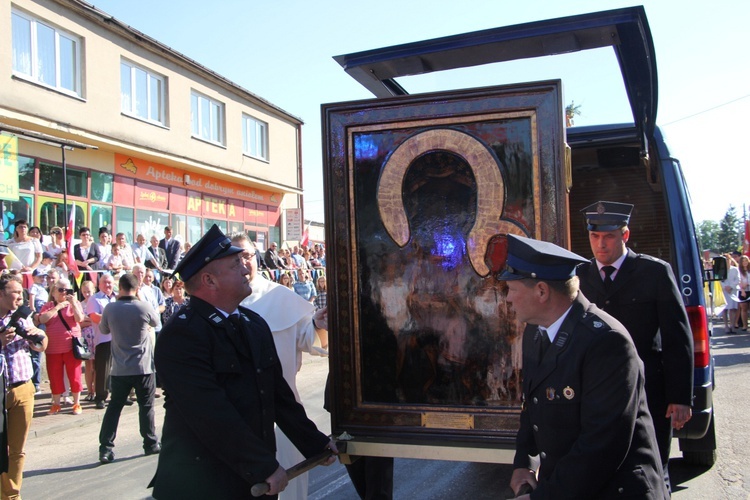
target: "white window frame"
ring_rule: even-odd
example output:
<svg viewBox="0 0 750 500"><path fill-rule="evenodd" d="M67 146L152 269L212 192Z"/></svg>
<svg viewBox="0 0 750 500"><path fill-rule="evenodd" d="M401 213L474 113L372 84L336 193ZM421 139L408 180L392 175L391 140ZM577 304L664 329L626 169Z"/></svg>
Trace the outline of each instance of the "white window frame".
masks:
<svg viewBox="0 0 750 500"><path fill-rule="evenodd" d="M268 123L243 112L242 117L243 151L245 155L265 161L268 161L269 157Z"/></svg>
<svg viewBox="0 0 750 500"><path fill-rule="evenodd" d="M43 86L54 89L60 92L82 98L82 80L81 76L82 54L82 38L26 13L13 8L11 20L15 15L30 22L30 38L29 42L30 50L28 65L28 71L16 69L15 58L15 46L13 46L13 75L23 79L28 80ZM54 84L44 81L38 64L39 55L38 30L39 24L54 32L54 57L55 69ZM74 45L73 77L73 82L74 89L69 89L62 86L61 80L60 41L61 37L71 41Z"/></svg>
<svg viewBox="0 0 750 500"><path fill-rule="evenodd" d="M151 123L163 126L166 126L166 111L167 79L163 76L151 71L145 67L123 58L120 65L121 73L121 87L122 85L123 73L127 67L130 86L130 93L126 98L124 90L126 89L121 88L121 109L122 113L128 116ZM139 115L137 103L139 97L136 80L138 69L146 74L146 116ZM159 104L156 117L151 115L152 106L154 98L158 98ZM157 97L153 95L151 81L158 81L160 90ZM128 98L129 103L125 102Z"/></svg>
<svg viewBox="0 0 750 500"><path fill-rule="evenodd" d="M197 91L191 90L191 131L192 137L217 145L224 146L225 136L225 111L224 104ZM215 119L213 113L209 112L208 117L204 117L202 102L206 102L211 110L218 110L218 119ZM203 130L204 119L208 119L208 136L204 135ZM215 137L212 135L215 127Z"/></svg>

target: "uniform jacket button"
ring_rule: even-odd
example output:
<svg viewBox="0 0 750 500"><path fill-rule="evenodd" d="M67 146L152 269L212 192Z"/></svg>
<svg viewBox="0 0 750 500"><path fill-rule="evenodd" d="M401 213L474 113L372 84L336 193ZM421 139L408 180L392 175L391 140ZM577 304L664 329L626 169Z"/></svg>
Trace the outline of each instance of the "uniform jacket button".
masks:
<svg viewBox="0 0 750 500"><path fill-rule="evenodd" d="M538 431L538 427L535 423L533 426L533 430L536 431Z"/></svg>
<svg viewBox="0 0 750 500"><path fill-rule="evenodd" d="M545 452L541 452L540 454L540 458L542 459L546 459L546 454Z"/></svg>
<svg viewBox="0 0 750 500"><path fill-rule="evenodd" d="M533 401L534 404L537 404L538 402L538 401L537 397L534 397L532 401Z"/></svg>
<svg viewBox="0 0 750 500"><path fill-rule="evenodd" d="M624 488L623 487L619 487L621 488L618 488L618 493L622 494L624 492Z"/></svg>
<svg viewBox="0 0 750 500"><path fill-rule="evenodd" d="M257 369L256 371L257 373L261 373L261 369Z"/></svg>

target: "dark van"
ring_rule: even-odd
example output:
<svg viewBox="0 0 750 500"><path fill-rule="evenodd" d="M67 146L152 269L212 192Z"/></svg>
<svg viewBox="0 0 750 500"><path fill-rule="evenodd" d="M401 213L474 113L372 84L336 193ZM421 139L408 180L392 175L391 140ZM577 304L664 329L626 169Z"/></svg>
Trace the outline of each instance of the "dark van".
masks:
<svg viewBox="0 0 750 500"><path fill-rule="evenodd" d="M692 217L688 192L679 162L670 152L655 122L657 103L657 76L654 47L644 8L634 7L480 31L334 57L349 74L379 98L390 98L409 94L395 78L497 62L559 54L610 46L616 54L633 114L633 123L567 128L566 141L570 148L569 238L564 234L559 241L569 241L572 250L584 256L591 254L586 229L579 211L592 200L605 199L633 203L636 207L631 226L633 230L629 244L635 251L655 256L670 263L678 282L689 317L694 339L694 392L693 419L677 434L684 458L690 462L706 465L714 464L716 444L713 411L713 367L703 287L702 263Z"/></svg>

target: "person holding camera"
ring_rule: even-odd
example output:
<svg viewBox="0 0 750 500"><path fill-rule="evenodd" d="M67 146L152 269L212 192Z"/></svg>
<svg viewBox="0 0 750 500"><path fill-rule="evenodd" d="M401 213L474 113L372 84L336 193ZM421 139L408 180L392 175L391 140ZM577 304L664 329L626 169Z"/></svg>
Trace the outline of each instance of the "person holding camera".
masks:
<svg viewBox="0 0 750 500"><path fill-rule="evenodd" d="M45 353L52 397L52 404L49 411L50 415L59 413L61 409L60 399L64 389L63 369L67 372L73 401L72 413L77 416L83 412L79 401L82 385L82 360L75 357L73 351L72 337L81 337L81 330L80 323L84 321L85 314L68 279L60 278L50 289L51 300L43 306L38 316L39 323L46 325L46 331L49 338L49 346Z"/></svg>
<svg viewBox="0 0 750 500"><path fill-rule="evenodd" d="M5 400L7 432L5 438L8 454L7 471L3 471L1 479L1 490L4 498L20 498L20 493L25 456L24 449L33 415L35 389L31 380L33 369L29 351L43 352L47 346L47 338L42 331L34 327L30 319L31 310L23 305L23 286L19 276L4 273L0 277L0 350L6 387ZM6 252L0 248L0 261Z"/></svg>

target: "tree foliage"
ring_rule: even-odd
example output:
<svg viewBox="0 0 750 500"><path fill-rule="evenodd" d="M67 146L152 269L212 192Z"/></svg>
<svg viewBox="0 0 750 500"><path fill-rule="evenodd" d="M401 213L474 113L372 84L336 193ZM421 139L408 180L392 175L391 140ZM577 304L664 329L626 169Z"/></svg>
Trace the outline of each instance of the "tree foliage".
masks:
<svg viewBox="0 0 750 500"><path fill-rule="evenodd" d="M708 250L723 253L741 249L744 236L744 227L743 222L736 213L735 207L730 205L721 221L703 220L696 225L696 233L700 246L701 250Z"/></svg>
<svg viewBox="0 0 750 500"><path fill-rule="evenodd" d="M565 107L565 111L566 127L570 127L574 125L574 120L575 116L581 116L581 109L580 111L582 105L575 105L575 101L571 101L571 103Z"/></svg>
<svg viewBox="0 0 750 500"><path fill-rule="evenodd" d="M720 228L720 226L718 222L710 220L703 220L696 226L696 230L701 250L718 250L718 235Z"/></svg>
<svg viewBox="0 0 750 500"><path fill-rule="evenodd" d="M740 230L742 222L737 215L734 206L730 205L727 211L722 219L719 223L719 229L716 235L716 247L721 252L730 252L739 249L742 243L742 234Z"/></svg>

